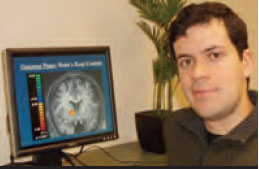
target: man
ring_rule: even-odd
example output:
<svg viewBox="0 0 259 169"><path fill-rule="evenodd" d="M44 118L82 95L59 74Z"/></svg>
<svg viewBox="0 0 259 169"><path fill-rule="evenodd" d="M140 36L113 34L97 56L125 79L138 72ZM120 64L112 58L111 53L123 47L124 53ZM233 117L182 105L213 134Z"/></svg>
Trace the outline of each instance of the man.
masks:
<svg viewBox="0 0 259 169"><path fill-rule="evenodd" d="M214 2L208 2L197 5L193 4L188 6L181 10L176 18L171 25L170 30L170 43L174 56L177 61L180 82L184 92L192 107L183 109L173 113L168 118L165 123L164 130L164 136L170 165L195 165L217 165L226 166L231 165L235 166L254 165L258 165L258 152L257 96L257 92L248 91L248 80L252 70L252 55L247 43L247 32L245 23L230 9L226 6L222 4Z"/></svg>

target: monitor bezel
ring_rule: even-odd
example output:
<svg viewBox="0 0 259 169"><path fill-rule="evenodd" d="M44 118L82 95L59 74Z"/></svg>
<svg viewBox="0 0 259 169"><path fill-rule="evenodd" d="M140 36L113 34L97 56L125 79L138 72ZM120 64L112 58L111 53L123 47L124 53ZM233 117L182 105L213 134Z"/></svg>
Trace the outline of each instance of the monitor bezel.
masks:
<svg viewBox="0 0 259 169"><path fill-rule="evenodd" d="M96 47L76 47L42 48L7 48L5 51L5 73L6 77L5 79L7 91L6 95L8 108L7 107L8 122L8 126L11 142L11 152L14 157L18 157L39 152L54 149L58 149L69 148L77 146L84 144L96 143L111 140L118 139L118 129L116 113L115 98L114 91L113 78L113 74L111 62L110 51L110 46L98 46ZM51 143L42 145L38 145L33 147L23 148L21 146L19 128L18 113L17 108L16 97L15 93L14 72L13 61L15 57L26 57L24 56L38 57L44 55L54 55L61 56L64 54L95 54L98 53L105 53L107 66L109 89L110 95L111 109L113 117L113 131L102 134L93 135L69 140L60 141L55 143Z"/></svg>

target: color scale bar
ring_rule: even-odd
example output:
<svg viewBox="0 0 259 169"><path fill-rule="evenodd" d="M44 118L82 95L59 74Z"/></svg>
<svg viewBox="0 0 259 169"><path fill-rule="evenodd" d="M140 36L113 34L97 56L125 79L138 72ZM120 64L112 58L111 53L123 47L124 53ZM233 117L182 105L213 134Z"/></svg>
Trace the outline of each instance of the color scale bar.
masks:
<svg viewBox="0 0 259 169"><path fill-rule="evenodd" d="M45 131L46 130L45 119L45 115L43 105L43 103L39 103L38 109L39 109L40 123L40 125L41 131Z"/></svg>
<svg viewBox="0 0 259 169"><path fill-rule="evenodd" d="M36 74L36 85L37 89L38 101L38 110L39 114L40 124L41 131L46 131L45 115L43 102L42 95L41 81L41 77L40 74Z"/></svg>

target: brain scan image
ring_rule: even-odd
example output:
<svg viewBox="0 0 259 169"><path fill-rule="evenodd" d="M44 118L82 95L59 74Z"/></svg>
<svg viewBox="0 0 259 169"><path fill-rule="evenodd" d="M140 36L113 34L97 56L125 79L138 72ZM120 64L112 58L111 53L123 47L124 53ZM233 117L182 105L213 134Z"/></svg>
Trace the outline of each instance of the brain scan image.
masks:
<svg viewBox="0 0 259 169"><path fill-rule="evenodd" d="M46 98L45 96L46 108L46 116L48 127L49 137L56 137L64 135L78 134L79 133L97 130L105 128L105 109L103 101L103 94L100 85L89 73L81 72L69 72L60 75L51 82L48 88Z"/></svg>

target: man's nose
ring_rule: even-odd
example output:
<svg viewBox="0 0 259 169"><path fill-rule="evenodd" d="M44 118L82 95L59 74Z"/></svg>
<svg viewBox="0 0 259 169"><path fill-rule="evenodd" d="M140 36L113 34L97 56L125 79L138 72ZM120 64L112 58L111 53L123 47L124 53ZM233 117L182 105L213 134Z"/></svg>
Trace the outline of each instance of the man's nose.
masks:
<svg viewBox="0 0 259 169"><path fill-rule="evenodd" d="M208 78L209 70L209 65L205 64L207 63L201 62L196 62L196 63L193 68L192 72L192 76L193 80L197 80L206 79Z"/></svg>

